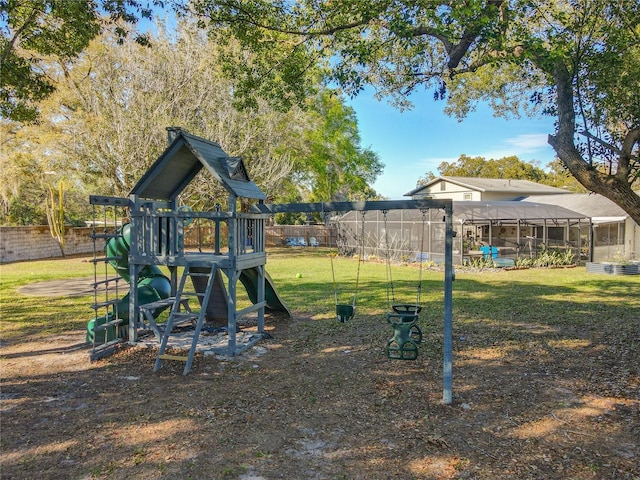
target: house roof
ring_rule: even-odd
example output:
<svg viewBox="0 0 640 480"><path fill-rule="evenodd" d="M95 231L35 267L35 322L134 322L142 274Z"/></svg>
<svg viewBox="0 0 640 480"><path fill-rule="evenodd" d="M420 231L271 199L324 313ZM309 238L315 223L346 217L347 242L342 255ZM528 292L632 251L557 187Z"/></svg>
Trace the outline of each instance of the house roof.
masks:
<svg viewBox="0 0 640 480"><path fill-rule="evenodd" d="M132 189L129 193L144 198L167 200L173 200L183 191L203 167L219 181L228 192L240 197L255 199L263 199L267 197L249 177L243 161L238 157L229 157L217 143L198 137L180 129L172 129L173 140L167 149L163 152Z"/></svg>
<svg viewBox="0 0 640 480"><path fill-rule="evenodd" d="M627 213L615 203L603 196L595 193L576 193L569 195L550 195L542 197L530 197L523 200L528 201L533 201L548 204L554 204L580 213L590 217L628 217Z"/></svg>
<svg viewBox="0 0 640 480"><path fill-rule="evenodd" d="M403 196L413 196L431 187L433 185L445 181L462 187L481 192L510 193L523 196L532 195L545 195L556 194L558 195L571 193L562 189L540 184L527 180L506 179L484 178L467 177L445 176L441 176L432 180L426 184L422 185L407 193Z"/></svg>

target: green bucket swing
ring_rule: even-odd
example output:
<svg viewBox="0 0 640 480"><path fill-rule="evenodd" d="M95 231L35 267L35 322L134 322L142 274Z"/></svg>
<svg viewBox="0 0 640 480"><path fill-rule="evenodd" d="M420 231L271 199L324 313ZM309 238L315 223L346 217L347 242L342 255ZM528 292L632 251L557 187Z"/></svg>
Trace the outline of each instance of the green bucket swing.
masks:
<svg viewBox="0 0 640 480"><path fill-rule="evenodd" d="M356 309L358 289L359 284L360 268L361 264L364 260L365 247L364 238L364 229L365 211L361 212L362 216L361 239L362 237L361 247L361 251L358 257L358 263L354 293L351 303L339 303L339 298L333 259L336 256L338 252L330 252L334 296L337 320L342 323L346 323L354 317Z"/></svg>
<svg viewBox="0 0 640 480"><path fill-rule="evenodd" d="M345 323L351 320L355 314L355 296L354 299L354 304L340 304L336 303L336 313L338 321L342 323Z"/></svg>

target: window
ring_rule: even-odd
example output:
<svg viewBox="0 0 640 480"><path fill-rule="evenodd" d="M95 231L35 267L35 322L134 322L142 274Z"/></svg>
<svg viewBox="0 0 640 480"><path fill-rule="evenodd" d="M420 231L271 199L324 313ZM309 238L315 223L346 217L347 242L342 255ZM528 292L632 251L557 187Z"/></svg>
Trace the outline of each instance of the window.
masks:
<svg viewBox="0 0 640 480"><path fill-rule="evenodd" d="M468 200L472 200L472 193L464 193L463 196L463 200L467 201Z"/></svg>
<svg viewBox="0 0 640 480"><path fill-rule="evenodd" d="M608 224L603 224L595 225L595 231L594 246L621 245L624 243L624 229L625 225L622 223L610 223Z"/></svg>

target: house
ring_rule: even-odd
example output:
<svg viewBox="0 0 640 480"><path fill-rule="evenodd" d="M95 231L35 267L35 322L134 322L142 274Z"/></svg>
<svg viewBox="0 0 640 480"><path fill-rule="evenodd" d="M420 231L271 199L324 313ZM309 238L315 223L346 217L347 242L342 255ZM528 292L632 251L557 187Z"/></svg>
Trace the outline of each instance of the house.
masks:
<svg viewBox="0 0 640 480"><path fill-rule="evenodd" d="M501 260L504 265L523 257L535 258L550 250L578 263L621 259L634 260L640 256L640 226L636 225L623 210L605 198L594 194L579 194L525 180L496 179L442 176L405 194L413 199L453 200L453 248L454 262L461 264L490 255ZM352 247L357 245L356 238L366 237L365 252L381 258L391 256L400 259L426 258L438 262L444 259L444 223L436 212L404 211L390 211L383 214L368 215L365 223L356 212L349 212L340 218L345 243Z"/></svg>
<svg viewBox="0 0 640 480"><path fill-rule="evenodd" d="M525 197L533 196L570 194L571 192L561 189L536 183L528 180L500 179L442 176L434 179L424 185L418 187L404 195L416 199L451 199L455 201L509 201L520 200Z"/></svg>
<svg viewBox="0 0 640 480"><path fill-rule="evenodd" d="M461 233L470 239L503 248L509 245L523 246L523 237L528 247L543 245L547 248L561 248L564 244L580 246L581 258L596 261L627 260L640 258L640 227L618 206L603 196L592 193L578 194L526 180L441 176L405 194L414 199L430 198L454 200L454 215L465 218L465 225L477 225L476 231L466 229ZM584 228L585 218L591 221L590 233L586 234ZM472 219L467 212L474 202L485 203L472 209ZM544 206L562 208L557 211Z"/></svg>

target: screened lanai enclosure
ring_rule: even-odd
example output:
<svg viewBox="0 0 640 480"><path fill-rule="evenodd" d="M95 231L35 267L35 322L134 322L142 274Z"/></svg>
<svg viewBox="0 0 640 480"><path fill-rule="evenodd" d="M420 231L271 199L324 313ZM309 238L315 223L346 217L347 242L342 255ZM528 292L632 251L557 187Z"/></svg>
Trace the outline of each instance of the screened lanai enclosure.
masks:
<svg viewBox="0 0 640 480"><path fill-rule="evenodd" d="M530 202L504 201L487 202L467 201L453 201L453 223L456 234L453 240L453 262L460 265L472 263L475 259L493 257L497 263L512 264L519 258L525 257L534 258L549 250L558 251L572 255L575 262L589 262L591 253L590 219L581 214L561 207ZM346 255L355 254L364 250L365 255L400 262L430 261L436 263L444 263L445 224L442 213L436 210L392 210L388 211L349 212L339 218L336 239L340 252Z"/></svg>

